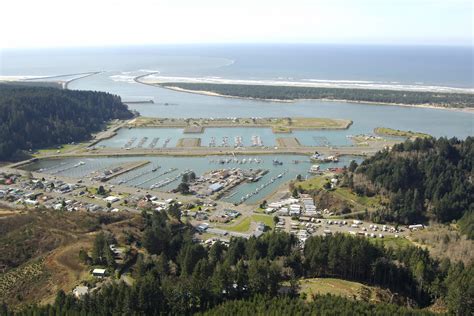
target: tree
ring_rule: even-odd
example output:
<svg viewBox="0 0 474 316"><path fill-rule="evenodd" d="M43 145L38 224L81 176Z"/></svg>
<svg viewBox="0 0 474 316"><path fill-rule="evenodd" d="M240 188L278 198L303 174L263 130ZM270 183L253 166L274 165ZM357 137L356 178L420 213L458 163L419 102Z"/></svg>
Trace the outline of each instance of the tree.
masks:
<svg viewBox="0 0 474 316"><path fill-rule="evenodd" d="M79 257L82 263L89 265L90 264L92 260L84 249L81 248L79 252Z"/></svg>
<svg viewBox="0 0 474 316"><path fill-rule="evenodd" d="M327 190L331 189L331 183L328 181L326 181L323 186L323 188Z"/></svg>
<svg viewBox="0 0 474 316"><path fill-rule="evenodd" d="M292 196L295 198L299 198L297 197L299 196L297 188L294 188L292 192Z"/></svg>
<svg viewBox="0 0 474 316"><path fill-rule="evenodd" d="M176 203L172 203L169 207L168 212L171 216L179 220L180 220L181 216L181 214L180 205Z"/></svg>
<svg viewBox="0 0 474 316"><path fill-rule="evenodd" d="M105 188L101 185L100 185L97 190L97 194L102 195L106 195L106 192Z"/></svg>
<svg viewBox="0 0 474 316"><path fill-rule="evenodd" d="M273 221L275 225L279 222L279 217L277 216L273 216Z"/></svg>
<svg viewBox="0 0 474 316"><path fill-rule="evenodd" d="M357 169L358 165L356 161L354 160L352 160L349 165L348 170L351 172L353 172Z"/></svg>
<svg viewBox="0 0 474 316"><path fill-rule="evenodd" d="M86 140L91 138L91 133L99 131L103 128L104 122L115 118L122 119L131 118L133 115L121 101L119 97L104 92L82 91L77 91L47 87L40 87L22 86L11 84L0 84L0 91L0 156L0 160L20 158L23 156L21 151Z"/></svg>
<svg viewBox="0 0 474 316"><path fill-rule="evenodd" d="M92 254L91 259L92 257L92 263L98 265L104 264L106 263L104 249L108 246L103 232L99 232L101 233L97 234L93 245Z"/></svg>
<svg viewBox="0 0 474 316"><path fill-rule="evenodd" d="M189 189L189 185L185 182L181 182L178 186L177 189L180 193L184 194L188 194L190 193Z"/></svg>

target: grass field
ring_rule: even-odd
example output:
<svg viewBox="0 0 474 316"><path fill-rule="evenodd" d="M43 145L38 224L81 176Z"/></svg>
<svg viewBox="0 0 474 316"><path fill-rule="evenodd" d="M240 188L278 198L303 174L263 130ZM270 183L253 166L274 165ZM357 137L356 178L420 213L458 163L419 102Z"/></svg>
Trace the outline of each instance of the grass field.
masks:
<svg viewBox="0 0 474 316"><path fill-rule="evenodd" d="M401 305L407 304L407 299L403 297L390 292L389 290L377 287L365 285L357 282L334 278L313 278L309 279L303 279L299 281L300 291L299 289L300 294L304 294L306 296L306 300L310 301L313 299L313 295L323 295L328 294L345 297L351 299L364 301L374 303L378 303L382 302L387 303L393 303Z"/></svg>
<svg viewBox="0 0 474 316"><path fill-rule="evenodd" d="M262 222L267 226L272 229L273 229L275 225L273 220L273 216L269 215L257 214L253 214L252 216L252 220L256 222Z"/></svg>
<svg viewBox="0 0 474 316"><path fill-rule="evenodd" d="M235 120L222 118L210 120L206 119L174 119L143 117L139 117L130 122L129 125L133 127L185 127L189 126L216 127L271 127L274 133L289 133L296 128L297 130L304 129L347 129L352 123L352 121L343 119L317 118L304 118L300 117L288 118L260 118L256 119L248 118L240 118Z"/></svg>
<svg viewBox="0 0 474 316"><path fill-rule="evenodd" d="M363 210L366 208L375 208L381 205L381 200L380 196L366 197L368 196L359 196L354 193L347 188L337 188L337 189L333 191L335 195L339 197L349 201L353 203L356 209Z"/></svg>
<svg viewBox="0 0 474 316"><path fill-rule="evenodd" d="M374 239L370 238L368 240L373 243L376 244L382 244L384 247L389 248L398 249L409 246L414 244L410 241L410 240L403 237L400 237L396 238L393 236L388 236L390 237L385 236L385 237L381 239L381 238Z"/></svg>
<svg viewBox="0 0 474 316"><path fill-rule="evenodd" d="M261 214L253 214L242 219L238 219L226 225L218 225L217 227L221 229L229 230L230 231L244 233L249 231L252 222L262 222L271 229L275 228L274 227L273 216Z"/></svg>
<svg viewBox="0 0 474 316"><path fill-rule="evenodd" d="M379 207L382 201L380 196L366 197L368 196L359 196L346 187L338 187L334 189L329 191L334 197L335 197L348 202L353 206L355 211L363 211L367 208L368 210ZM297 183L296 185L306 190L322 189L324 184L329 181L330 177L328 176L316 176L307 180Z"/></svg>
<svg viewBox="0 0 474 316"><path fill-rule="evenodd" d="M308 179L304 181L300 182L297 183L296 186L300 187L305 190L318 189L322 189L324 184L328 181L328 178L323 176L316 176Z"/></svg>
<svg viewBox="0 0 474 316"><path fill-rule="evenodd" d="M65 153L77 150L82 148L89 144L87 143L77 143L73 145L71 144L66 144L59 146L61 148L54 147L41 149L37 150L37 154L33 155L34 157L38 157L47 155L51 155L56 154L59 149L60 153Z"/></svg>
<svg viewBox="0 0 474 316"><path fill-rule="evenodd" d="M419 138L426 138L431 137L429 134L421 133L422 132L405 131L389 128L382 127L378 127L374 129L374 133L381 136L386 136L405 137L410 139Z"/></svg>
<svg viewBox="0 0 474 316"><path fill-rule="evenodd" d="M237 223L238 224L230 225L232 224L226 225L220 225L218 226L219 228L231 231L244 233L245 232L249 231L252 218L250 217L246 217L244 218L239 220L238 218Z"/></svg>
<svg viewBox="0 0 474 316"><path fill-rule="evenodd" d="M340 279L330 278L313 278L309 279L304 279L300 280L299 284L300 288L300 293L305 293L307 300L312 300L312 295L322 295L329 294L351 298L357 298L360 296L362 288L364 288L364 285L360 283L348 281Z"/></svg>

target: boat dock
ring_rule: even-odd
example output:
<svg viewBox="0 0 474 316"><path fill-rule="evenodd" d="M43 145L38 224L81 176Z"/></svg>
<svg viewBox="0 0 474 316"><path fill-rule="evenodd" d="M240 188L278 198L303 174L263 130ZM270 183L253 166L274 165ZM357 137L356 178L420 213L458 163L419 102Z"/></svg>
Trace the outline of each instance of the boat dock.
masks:
<svg viewBox="0 0 474 316"><path fill-rule="evenodd" d="M137 139L136 137L132 137L124 146L124 148L131 148L133 144Z"/></svg>
<svg viewBox="0 0 474 316"><path fill-rule="evenodd" d="M122 164L114 168L105 170L102 172L98 172L100 173L95 176L93 176L93 179L98 180L105 182L110 180L121 175L129 172L133 170L137 169L150 163L150 161L137 161L135 162L130 162Z"/></svg>
<svg viewBox="0 0 474 316"><path fill-rule="evenodd" d="M282 178L284 175L288 173L288 170L286 170L276 176L274 176L268 181L263 184L254 191L242 197L241 197L239 204L243 203L249 199L253 196L258 194L261 191L273 183L277 180Z"/></svg>
<svg viewBox="0 0 474 316"><path fill-rule="evenodd" d="M158 137L154 138L153 139L149 145L150 150L151 149L155 148L160 138Z"/></svg>
<svg viewBox="0 0 474 316"><path fill-rule="evenodd" d="M167 174L169 174L178 170L177 168L171 168L167 170L154 176L143 181L137 184L133 185L135 187L140 187L146 183L150 182L158 178Z"/></svg>

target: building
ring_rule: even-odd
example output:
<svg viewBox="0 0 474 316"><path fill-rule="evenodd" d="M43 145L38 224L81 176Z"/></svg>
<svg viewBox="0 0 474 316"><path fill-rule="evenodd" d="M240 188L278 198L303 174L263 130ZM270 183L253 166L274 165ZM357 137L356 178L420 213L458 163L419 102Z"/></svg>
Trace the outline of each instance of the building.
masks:
<svg viewBox="0 0 474 316"><path fill-rule="evenodd" d="M412 225L410 225L407 227L411 230L415 230L422 229L425 227L421 224L416 224Z"/></svg>
<svg viewBox="0 0 474 316"><path fill-rule="evenodd" d="M73 289L73 294L76 298L80 298L82 296L86 294L88 294L89 290L90 289L86 286L77 286L77 287Z"/></svg>
<svg viewBox="0 0 474 316"><path fill-rule="evenodd" d="M199 224L196 228L196 229L198 232L202 232L206 231L209 227L209 224L205 223L203 223Z"/></svg>
<svg viewBox="0 0 474 316"><path fill-rule="evenodd" d="M105 198L104 201L109 202L107 203L112 203L116 202L120 200L120 198L113 196L109 196Z"/></svg>
<svg viewBox="0 0 474 316"><path fill-rule="evenodd" d="M268 206L265 210L266 215L267 214L270 214L274 212L275 212L275 208L269 207Z"/></svg>
<svg viewBox="0 0 474 316"><path fill-rule="evenodd" d="M216 192L222 189L223 187L223 185L219 183L215 183L210 185L209 184L208 190L212 192Z"/></svg>
<svg viewBox="0 0 474 316"><path fill-rule="evenodd" d="M290 206L289 211L289 215L292 216L299 216L301 211L301 206L297 204L293 204L291 205Z"/></svg>
<svg viewBox="0 0 474 316"><path fill-rule="evenodd" d="M99 268L95 268L94 270L93 268L92 275L98 278L102 278L106 276L106 269Z"/></svg>

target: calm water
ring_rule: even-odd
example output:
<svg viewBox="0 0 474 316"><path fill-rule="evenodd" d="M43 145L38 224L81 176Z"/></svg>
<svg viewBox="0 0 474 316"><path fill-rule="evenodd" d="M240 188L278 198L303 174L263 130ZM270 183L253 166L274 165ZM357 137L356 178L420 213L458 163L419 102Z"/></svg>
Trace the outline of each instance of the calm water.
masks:
<svg viewBox="0 0 474 316"><path fill-rule="evenodd" d="M210 161L222 158L233 158L216 156L204 157L136 157L104 158L72 158L57 160L42 160L27 166L29 170L36 171L40 169L46 173L79 178L90 177L94 171L100 171L125 162L149 160L150 164L113 179L109 183L116 184L124 180L126 185L135 186L148 190L150 186L158 181L176 177L185 170L192 169L198 176L208 171L215 169L235 168L248 169L269 169L269 173L257 182L253 183L243 183L230 192L223 200L234 203L240 201L241 198L280 174L284 174L258 193L246 201L246 203L254 203L262 199L275 190L278 186L300 174L304 177L309 176L308 171L311 166L307 156L289 155L283 155L269 156L263 155L259 157L252 156L250 157L261 159L261 163L248 163L242 164L234 162L223 164ZM350 160L360 158L342 157L338 163L321 164L321 169L347 165ZM177 187L181 180L181 176L175 181L157 190L168 191ZM273 159L277 159L284 164L280 166L273 166ZM177 170L166 174L162 173L172 168L176 168ZM84 165L73 167L80 161L84 161ZM235 156L241 160L245 157L247 160L250 156ZM150 172L154 167L161 167L155 172ZM295 164L294 160L307 161Z"/></svg>
<svg viewBox="0 0 474 316"><path fill-rule="evenodd" d="M474 134L474 114L442 110L381 105L351 104L342 102L302 101L283 103L212 97L179 92L135 83L133 77L155 71L164 76L215 77L234 79L255 79L295 81L328 80L362 81L377 84L429 85L466 88L474 88L473 47L348 46L326 45L242 45L198 46L170 46L96 49L30 50L24 51L6 50L0 51L0 76L56 75L98 71L103 73L75 81L69 85L71 89L107 91L121 96L124 101L154 100L155 104L134 104L129 106L145 116L162 117L320 117L350 119L354 122L350 129L342 131L296 131L292 134L280 135L296 137L305 145L315 145L326 139L331 145L350 145L346 135L369 134L378 126L428 133L437 137L443 136L464 138ZM129 184L149 188L153 181L175 176L186 169L191 168L199 175L210 169L235 167L250 168L269 168L271 172L256 184L242 184L228 200L234 203L272 177L284 172L282 177L247 201L254 202L262 198L286 180L294 178L298 174L306 175L310 163L292 164L292 160L307 160L307 157L291 156L275 156L284 162L282 167L274 167L271 162L274 157L264 156L262 164L230 165L209 164L209 158L159 157L148 158L152 164L122 176L127 178L137 176ZM160 138L157 147L163 146L165 140L169 138L168 146L175 146L178 139L184 137L201 137L203 146L207 146L212 135L219 144L223 136L228 136L231 146L236 135L242 136L245 145L249 144L251 136L260 135L265 145L274 145L275 137L268 128L250 129L226 128L222 129L208 129L202 134L183 134L181 129L146 129L120 130L117 136L101 144L121 148L132 137L142 138L148 137L145 147L156 137ZM29 166L34 170L47 167L47 172L77 177L87 177L93 170L101 170L124 161L146 159L138 157L128 158L96 158L81 159L87 164L71 169L80 159L48 160ZM156 176L170 168L178 168L175 172L149 180L151 166L160 166ZM179 185L177 180L161 189L167 191ZM338 165L345 165L351 158L345 157Z"/></svg>
<svg viewBox="0 0 474 316"><path fill-rule="evenodd" d="M96 89L121 95L124 100L154 99L155 104L131 104L130 108L135 109L145 116L164 117L295 117L320 117L350 119L354 122L350 129L342 133L338 131L325 131L320 133L324 136L337 138L342 141L347 134L360 134L371 133L375 127L386 127L423 132L438 137L444 136L465 138L470 135L474 135L474 114L434 109L411 108L385 105L353 104L342 102L328 102L312 100L299 101L292 103L283 103L214 97L185 93L124 81L114 81L109 74L101 74L73 82L70 87L74 89Z"/></svg>
<svg viewBox="0 0 474 316"><path fill-rule="evenodd" d="M67 74L88 71L106 71L100 74L74 81L69 88L105 91L120 95L124 101L132 101L153 99L156 104L134 104L130 106L145 116L172 117L279 117L292 116L341 118L354 120L353 126L347 132L333 131L321 132L321 136L338 140L334 143L345 143L347 134L371 133L375 127L381 126L428 133L434 136L463 137L474 134L474 114L430 109L425 109L315 101L299 101L292 104L212 97L184 93L133 83L133 77L153 70L167 76L216 77L245 79L304 80L320 79L325 80L355 80L409 84L441 85L474 88L473 47L360 46L316 45L231 45L209 46L198 45L190 46L177 46L133 47L129 48L32 50L22 51L2 50L0 60L0 75L48 75Z"/></svg>

